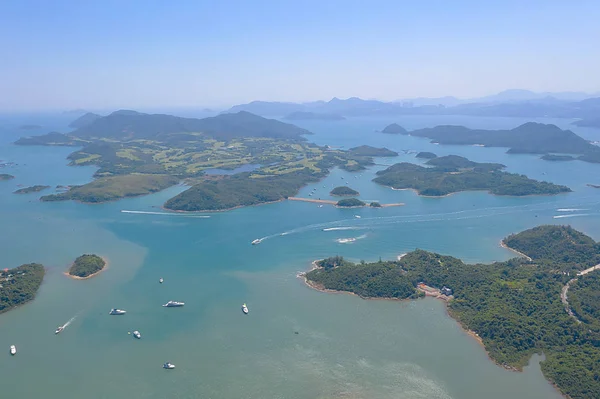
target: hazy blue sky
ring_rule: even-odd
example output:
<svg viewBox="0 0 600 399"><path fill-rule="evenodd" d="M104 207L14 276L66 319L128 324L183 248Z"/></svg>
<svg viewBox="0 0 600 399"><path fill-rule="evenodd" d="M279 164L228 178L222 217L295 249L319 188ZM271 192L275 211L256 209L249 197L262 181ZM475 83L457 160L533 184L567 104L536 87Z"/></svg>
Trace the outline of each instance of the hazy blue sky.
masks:
<svg viewBox="0 0 600 399"><path fill-rule="evenodd" d="M0 109L129 108L159 106L218 106L250 101L255 99L297 101L356 96L389 100L408 97L453 95L461 97L481 96L510 88L523 88L538 91L600 91L600 1L569 0L439 1L417 0L312 1L202 0L85 1L7 0L0 3Z"/></svg>

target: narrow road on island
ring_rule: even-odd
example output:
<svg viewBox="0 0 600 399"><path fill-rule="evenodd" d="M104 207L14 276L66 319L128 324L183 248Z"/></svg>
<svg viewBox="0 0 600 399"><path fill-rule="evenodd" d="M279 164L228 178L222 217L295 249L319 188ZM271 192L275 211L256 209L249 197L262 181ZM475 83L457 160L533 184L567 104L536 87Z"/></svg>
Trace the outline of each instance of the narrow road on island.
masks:
<svg viewBox="0 0 600 399"><path fill-rule="evenodd" d="M561 293L561 300L565 306L566 312L578 322L576 323L582 323L575 315L569 305L568 300L568 291L571 284L577 281L577 278L572 278L574 279L569 280L566 285L562 288ZM600 264L589 268L577 273L578 277L585 275L593 271L600 269Z"/></svg>

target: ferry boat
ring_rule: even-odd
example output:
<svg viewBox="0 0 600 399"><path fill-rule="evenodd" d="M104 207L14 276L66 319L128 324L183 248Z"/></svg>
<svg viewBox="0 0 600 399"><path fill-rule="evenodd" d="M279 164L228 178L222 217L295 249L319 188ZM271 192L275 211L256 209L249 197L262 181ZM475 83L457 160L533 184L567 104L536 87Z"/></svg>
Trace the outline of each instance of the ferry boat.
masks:
<svg viewBox="0 0 600 399"><path fill-rule="evenodd" d="M252 241L252 245L256 245L260 244L262 240L260 239L256 239Z"/></svg>
<svg viewBox="0 0 600 399"><path fill-rule="evenodd" d="M11 345L10 348L10 354L14 356L17 352L16 346L15 345Z"/></svg>
<svg viewBox="0 0 600 399"><path fill-rule="evenodd" d="M185 303L183 302L171 301L166 302L168 303L161 305L164 307L180 307L184 306Z"/></svg>
<svg viewBox="0 0 600 399"><path fill-rule="evenodd" d="M167 363L163 364L163 368L166 369L174 369L175 367L175 365L169 362L165 362Z"/></svg>
<svg viewBox="0 0 600 399"><path fill-rule="evenodd" d="M133 331L132 335L133 333L133 335L136 339L140 339L141 338L141 334L140 332L136 330L137 331Z"/></svg>
<svg viewBox="0 0 600 399"><path fill-rule="evenodd" d="M161 277L159 280L159 284L160 282L162 284L164 281L165 280Z"/></svg>
<svg viewBox="0 0 600 399"><path fill-rule="evenodd" d="M249 310L246 304L244 303L242 306L242 310L244 314L248 314L249 312Z"/></svg>
<svg viewBox="0 0 600 399"><path fill-rule="evenodd" d="M109 315L123 315L127 312L124 310L114 308L110 310Z"/></svg>
<svg viewBox="0 0 600 399"><path fill-rule="evenodd" d="M60 326L55 330L55 334L58 334L64 330L64 326Z"/></svg>

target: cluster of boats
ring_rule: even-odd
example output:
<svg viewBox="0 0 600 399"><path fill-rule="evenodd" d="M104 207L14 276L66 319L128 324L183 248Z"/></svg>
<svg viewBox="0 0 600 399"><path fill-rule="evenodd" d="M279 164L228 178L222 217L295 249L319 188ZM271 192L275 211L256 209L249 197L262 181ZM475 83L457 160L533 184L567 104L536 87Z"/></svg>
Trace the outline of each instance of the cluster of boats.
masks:
<svg viewBox="0 0 600 399"><path fill-rule="evenodd" d="M186 303L171 300L161 306L165 307L183 307ZM127 313L126 310L114 308L109 311L109 315L124 315ZM141 339L141 333L137 330L131 332L127 332L137 339ZM163 364L163 369L174 369L175 365L169 362ZM14 356L17 352L17 349L15 345L10 345L10 354ZM60 326L55 330L55 334L59 334L64 330L66 325ZM249 310L245 302L242 306L242 311L244 314L248 314ZM165 281L161 277L158 282L162 284Z"/></svg>

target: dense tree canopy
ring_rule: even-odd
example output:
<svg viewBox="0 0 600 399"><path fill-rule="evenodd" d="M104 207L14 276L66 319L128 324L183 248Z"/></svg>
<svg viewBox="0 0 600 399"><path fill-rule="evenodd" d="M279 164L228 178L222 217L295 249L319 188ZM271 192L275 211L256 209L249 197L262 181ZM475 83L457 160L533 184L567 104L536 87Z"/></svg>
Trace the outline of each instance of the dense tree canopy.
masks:
<svg viewBox="0 0 600 399"><path fill-rule="evenodd" d="M100 271L105 267L106 263L100 256L93 254L85 254L80 256L75 260L73 264L69 270L69 274L75 276L84 278L89 276Z"/></svg>
<svg viewBox="0 0 600 399"><path fill-rule="evenodd" d="M565 393L575 399L600 398L600 272L594 272L579 278L569 294L573 309L582 320L582 325L567 314L561 301L561 289L572 277L561 270L581 270L598 261L598 244L583 234L565 226L542 226L505 238L505 243L531 257L532 262L522 258L486 265L469 265L455 258L418 250L411 252L398 261L354 264L339 257L326 259L317 265L322 266L305 275L310 283L322 288L352 292L364 297L414 298L419 295L415 287L420 282L438 288L446 286L452 289L454 298L449 301L449 311L465 328L477 332L493 360L508 367L522 368L533 353L544 353L547 359L541 364L544 375L552 381Z"/></svg>
<svg viewBox="0 0 600 399"><path fill-rule="evenodd" d="M33 263L23 265L16 268L0 272L0 313L6 312L19 305L26 303L34 298L42 282L45 272L44 267L40 264Z"/></svg>

